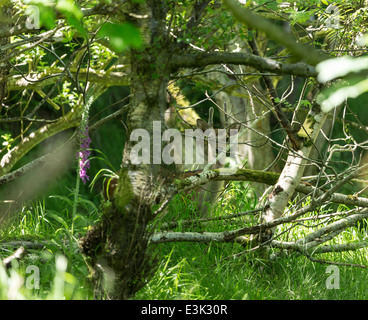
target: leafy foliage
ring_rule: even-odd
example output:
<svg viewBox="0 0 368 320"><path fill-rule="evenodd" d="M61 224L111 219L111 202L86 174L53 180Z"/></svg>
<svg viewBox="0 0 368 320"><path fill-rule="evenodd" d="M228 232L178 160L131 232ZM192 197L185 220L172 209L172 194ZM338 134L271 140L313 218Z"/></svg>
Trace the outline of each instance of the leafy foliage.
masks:
<svg viewBox="0 0 368 320"><path fill-rule="evenodd" d="M98 35L103 37L107 37L109 42L111 46L115 51L117 53L121 53L129 48L140 48L142 45L142 41L138 29L133 25L129 23L119 24L115 24L107 23L103 24L98 33Z"/></svg>
<svg viewBox="0 0 368 320"><path fill-rule="evenodd" d="M122 14L115 1L77 1L67 0L22 2L13 0L15 11L23 13L31 6L38 7L41 30L27 35L15 34L4 48L10 52L7 60L13 68L9 78L18 91L11 89L5 104L0 106L2 157L49 123L57 122L70 112L82 113L85 105L86 93L97 84L109 89L91 108L89 116L93 124L105 119L123 107L131 92L123 81L129 74L128 56L130 48L136 53L147 51L139 27L131 22L133 14ZM102 219L102 211L112 203L101 203L100 191L105 178L116 177L127 132L126 115L120 115L91 134L91 184L74 188L76 161L67 174L48 189L44 197L22 206L18 215L1 226L1 252L3 257L10 255L14 248L9 241L46 242L42 249L30 249L30 255L9 271L0 268L0 297L39 299L89 299L93 296L86 280L90 265L78 251L78 240ZM315 0L291 2L263 1L243 1L243 6L281 26L299 42L312 44L332 57L318 65L319 79L326 87L318 100L326 113L350 98L359 98L345 110L349 115L329 133L328 149L320 152L323 157L312 164L327 176L318 176L316 185L325 188L342 179L357 162L365 160L360 156L366 149L366 111L360 106L368 87L367 78L368 61L365 56L368 10L362 2L334 1L337 28L328 27L331 21L330 2ZM158 245L164 258L152 281L137 294L138 299L269 299L366 298L366 270L343 270L346 289L334 293L325 287L325 268L293 252L269 264L239 244L222 243L196 244L179 243ZM258 31L238 23L219 1L208 1L208 6L201 8L202 1L167 0L165 4L164 30L168 35L165 46L176 45L169 55L179 52L198 55L206 53L250 52L250 41L258 42L261 53L258 58L273 65L294 63L288 51ZM250 183L233 182L224 193L214 211L214 219L204 226L193 218L198 203L178 194L170 204L169 211L155 226L158 230L174 220L183 219L190 222L189 227L177 223L176 232L221 232L253 226L259 222L259 216L250 213L237 220L228 215L252 210L262 203ZM314 88L318 87L312 79L302 84L293 76L271 76L275 83L282 78L277 89L282 94L273 101L282 106L291 119L303 123L306 113L315 108L313 101ZM330 217L322 221L316 219L335 210L338 215L343 215L352 208L332 204L313 211L302 220L278 228L277 241L296 241L315 228L326 226L336 218ZM214 70L204 67L181 71L169 75L181 83L181 90L194 105L220 88L221 81L210 81L201 75ZM240 97L253 104L256 100L263 101L266 110L275 110L266 100L264 82L257 88L249 84L266 76L263 70L238 70L230 64L223 71L229 81L235 79L237 84L223 91L235 95L237 86L246 89L248 94ZM326 244L356 243L366 240L366 225L360 225L346 230ZM42 272L41 289L26 291L20 284L25 281L29 264L38 266ZM350 254L328 253L324 258L368 265L365 249ZM282 159L284 137L275 118L268 139ZM54 149L57 141L50 138L50 143L39 144L19 161L17 168L32 161L38 153ZM294 199L287 209L287 215L308 205L313 201ZM159 52L163 52L161 34L157 33L150 40ZM365 189L348 186L354 200ZM305 122L303 139L308 139L311 123ZM145 5L146 1L134 1L134 6ZM44 35L50 35L39 45L35 45ZM199 107L213 105L209 99ZM72 136L72 130L67 129L67 138ZM250 141L249 146L257 145L258 141ZM252 110L252 117L259 118L258 114ZM155 69L154 63L150 61L149 68ZM26 87L16 87L26 81ZM272 136L279 133L279 141Z"/></svg>

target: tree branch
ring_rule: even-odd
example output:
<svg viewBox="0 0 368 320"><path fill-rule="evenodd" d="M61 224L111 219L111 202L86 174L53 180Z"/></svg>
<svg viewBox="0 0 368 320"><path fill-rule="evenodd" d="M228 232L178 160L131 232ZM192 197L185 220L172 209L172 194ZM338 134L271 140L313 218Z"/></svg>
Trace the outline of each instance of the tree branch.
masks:
<svg viewBox="0 0 368 320"><path fill-rule="evenodd" d="M66 116L59 118L57 122L46 125L37 130L38 131L33 132L26 138L16 146L7 152L2 158L0 162L0 176L4 175L10 172L10 171L15 164L20 159L33 148L38 144L47 138L65 130L75 127L79 124L80 120L79 115L81 111L80 108L77 110L73 110L69 112Z"/></svg>
<svg viewBox="0 0 368 320"><path fill-rule="evenodd" d="M204 67L209 65L226 64L246 65L254 68L260 71L267 71L275 73L279 75L293 75L305 78L317 76L317 72L313 66L304 63L288 64L273 60L269 58L261 57L250 53L242 52L209 52L211 53L181 54L176 54L172 56L169 66L173 71L182 68L195 68Z"/></svg>
<svg viewBox="0 0 368 320"><path fill-rule="evenodd" d="M17 261L21 259L25 256L26 252L25 248L24 247L20 247L10 256L2 260L3 264L7 269L11 267L13 261Z"/></svg>
<svg viewBox="0 0 368 320"><path fill-rule="evenodd" d="M62 76L63 78L67 78L67 75L62 73L63 70L60 69L60 74L57 69L53 69L54 73L44 74L45 73L39 74L37 73L31 74L26 78L21 75L15 75L9 78L8 83L8 90L21 90L27 88L35 90L44 88L46 86L56 83L59 79L58 77ZM124 72L114 72L96 71L90 69L87 74L87 70L80 70L78 76L80 81L86 81L88 75L88 81L95 83L103 84L107 86L107 87L116 85L127 86L130 84L130 79L128 73ZM71 74L76 75L77 70L73 69L70 69Z"/></svg>
<svg viewBox="0 0 368 320"><path fill-rule="evenodd" d="M175 183L178 191L188 190L204 184L211 180L218 181L244 181L262 183L269 185L275 185L280 177L279 173L247 169L238 169L234 173L232 169L221 169L222 175L219 169L210 170L213 174L212 179L202 179L198 180L194 177L190 177L182 180L177 179ZM332 193L328 192L329 197L328 201L341 204L357 206L358 207L368 207L368 198L362 197L357 197L335 192ZM315 194L316 197L320 197L326 194L328 190L323 190L315 187L305 181L301 181L295 188L296 191L306 194ZM366 167L363 166L363 169L359 169L359 172L363 171ZM346 184L349 180L345 180Z"/></svg>
<svg viewBox="0 0 368 320"><path fill-rule="evenodd" d="M278 96L276 89L271 78L266 75L262 75L262 78L265 82L270 99L274 107L275 112L278 120L281 125L284 129L291 143L292 147L296 150L300 149L301 142L296 133L293 129L289 120L283 110L285 106L283 102L277 102ZM254 35L251 40L248 40L248 43L254 55L260 56L257 44Z"/></svg>
<svg viewBox="0 0 368 320"><path fill-rule="evenodd" d="M6 184L26 174L30 171L46 163L55 156L54 154L58 149L50 153L42 156L30 162L16 170L13 171L0 177L0 185ZM91 125L89 129L89 133L95 131L99 127L107 122L120 116L127 111L127 105L120 109ZM74 134L64 145L60 147L60 149L66 147L70 143L75 143L77 136Z"/></svg>
<svg viewBox="0 0 368 320"><path fill-rule="evenodd" d="M311 46L300 44L280 27L263 18L260 16L253 13L249 10L241 6L237 0L222 0L233 14L235 18L250 28L263 31L269 38L284 46L290 50L296 58L306 61L311 64L315 65L329 57L321 51L317 51Z"/></svg>

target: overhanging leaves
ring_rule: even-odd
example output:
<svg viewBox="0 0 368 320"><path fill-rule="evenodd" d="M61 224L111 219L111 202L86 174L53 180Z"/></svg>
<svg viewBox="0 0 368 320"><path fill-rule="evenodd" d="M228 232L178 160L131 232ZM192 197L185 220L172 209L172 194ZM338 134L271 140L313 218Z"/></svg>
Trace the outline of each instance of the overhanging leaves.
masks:
<svg viewBox="0 0 368 320"><path fill-rule="evenodd" d="M101 28L98 33L99 36L107 38L111 46L116 53L121 53L126 50L130 48L140 48L142 45L142 40L139 31L135 26L130 23L119 24L111 23L105 23Z"/></svg>

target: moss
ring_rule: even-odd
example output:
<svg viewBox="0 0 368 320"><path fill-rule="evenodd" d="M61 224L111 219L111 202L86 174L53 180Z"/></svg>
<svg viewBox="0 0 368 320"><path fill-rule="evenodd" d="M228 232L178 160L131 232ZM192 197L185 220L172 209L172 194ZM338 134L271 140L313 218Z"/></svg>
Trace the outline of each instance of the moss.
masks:
<svg viewBox="0 0 368 320"><path fill-rule="evenodd" d="M116 207L119 211L124 212L125 210L125 206L130 203L134 196L133 188L131 183L130 178L126 169L122 169L120 172L118 181L118 185L114 196L115 196L114 203Z"/></svg>
<svg viewBox="0 0 368 320"><path fill-rule="evenodd" d="M297 135L301 138L308 139L312 134L314 128L315 120L311 115L308 115L305 120L302 127L301 128L298 132Z"/></svg>
<svg viewBox="0 0 368 320"><path fill-rule="evenodd" d="M257 170L245 169L237 169L234 174L233 169L227 169L221 168L223 169L218 169L210 170L220 174L213 180L222 180L227 176L231 176L231 180L236 181L247 181L263 183L267 184L272 185L276 183L280 175L279 173L261 171ZM181 180L177 179L173 182L177 187L180 190L188 186L192 185L192 182L185 179Z"/></svg>
<svg viewBox="0 0 368 320"><path fill-rule="evenodd" d="M236 177L240 177L243 179L242 180L255 182L264 183L272 185L276 183L279 177L279 173L261 171L257 170L243 169L238 169L236 173L233 175Z"/></svg>
<svg viewBox="0 0 368 320"><path fill-rule="evenodd" d="M313 141L310 139L306 139L303 144L304 147L309 147L313 145Z"/></svg>

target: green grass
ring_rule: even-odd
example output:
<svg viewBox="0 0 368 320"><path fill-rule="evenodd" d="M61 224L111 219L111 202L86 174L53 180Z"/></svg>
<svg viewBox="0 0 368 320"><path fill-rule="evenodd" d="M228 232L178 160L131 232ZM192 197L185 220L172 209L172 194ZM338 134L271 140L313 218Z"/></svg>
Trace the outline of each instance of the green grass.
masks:
<svg viewBox="0 0 368 320"><path fill-rule="evenodd" d="M307 258L296 253L292 253L272 261L263 261L255 254L250 253L244 254L245 248L237 244L228 244L169 243L159 245L157 249L163 258L157 273L150 283L137 294L136 299L213 299L217 300L240 299L259 300L274 299L289 300L322 299L326 300L335 299L368 299L367 269L347 266L338 266L340 285L340 289L328 289L326 282L331 273L326 273L329 264L323 264L312 262ZM225 197L228 204L229 196L237 205L238 211L245 211L253 209L256 204L252 190L243 185L236 184ZM368 249L363 249L356 251L324 254L314 257L332 261L368 265ZM219 231L231 229L254 223L257 218L252 216L237 222L216 222L203 228L194 227L186 228L178 228L174 231ZM298 239L311 232L311 228L317 222L310 220L296 226L283 235L280 240L290 241ZM349 228L333 240L335 244L362 240L367 237L366 228ZM190 205L183 206L179 198L166 218L170 221L178 211L186 219L193 218ZM232 206L220 202L214 212L215 216L232 212ZM278 228L279 233L289 229L290 225ZM323 208L318 214L326 214L329 208ZM348 208L339 207L340 212ZM312 213L308 216L316 215Z"/></svg>
<svg viewBox="0 0 368 320"><path fill-rule="evenodd" d="M327 265L311 262L307 258L293 254L282 258L272 263L257 261L255 257L243 256L232 259L233 255L242 251L234 245L224 245L212 244L207 246L198 244L193 245L187 244L164 244L160 249L162 254L166 254L154 278L135 298L140 299L212 299L217 300L240 299L258 300L275 299L287 300L336 299L368 299L367 270L359 268L339 266L340 274L340 289L327 289L326 280L331 275L326 273ZM351 253L349 261L353 262L357 260L362 263L362 253ZM365 257L363 262L368 263Z"/></svg>
<svg viewBox="0 0 368 320"><path fill-rule="evenodd" d="M72 214L72 203L69 198L52 196L48 199L39 200L23 207L22 212L11 218L7 222L0 230L0 257L4 258L12 254L17 248L2 245L14 241L20 241L47 242L46 248L40 249L27 249L28 253L20 262L18 266L12 269L10 274L0 270L0 299L6 299L8 296L7 292L12 291L8 284L9 279L23 278L23 283L12 296L23 299L88 299L93 295L85 279L88 275L88 268L82 256L77 251L77 240L97 218L97 209L92 202L83 199L79 200L78 212L74 218ZM27 278L30 282L35 274L31 270L38 270L39 289L31 285L27 285ZM47 202L56 202L61 210L47 209ZM66 267L60 267L60 261L65 257ZM50 206L55 208L55 203ZM70 230L74 230L73 235Z"/></svg>
<svg viewBox="0 0 368 320"><path fill-rule="evenodd" d="M340 285L340 289L327 289L326 282L330 274L326 272L328 265L312 262L304 256L293 253L278 258L272 261L262 261L256 253L245 253L246 249L238 244L224 243L201 244L197 243L164 243L155 247L161 259L156 273L151 281L136 295L134 299L177 299L214 300L245 299L254 300L277 299L285 300L322 299L330 300L339 299L368 299L367 269L338 265ZM50 244L44 249L29 249L29 253L20 262L18 267L5 271L0 266L0 299L93 299L92 291L87 282L88 268L84 259L77 249L76 242L99 217L98 210L93 203L81 197L76 216L72 215L73 201L72 190L69 197L59 197L45 198L25 206L20 214L12 218L0 230L1 243L17 240L46 241ZM232 213L235 207L238 212L252 210L257 203L253 191L246 184L236 183L213 210L214 217ZM174 231L217 231L230 230L257 222L257 216L251 215L244 218L232 221L216 220L203 226L194 225L187 227L178 226ZM183 219L195 219L193 212L196 204L178 196L170 206L170 210L161 221L165 222L177 219L179 215ZM325 254L315 257L336 261L367 265L368 252L365 248L358 251ZM347 229L331 242L341 242L361 241L367 238L366 228L361 226ZM280 240L295 240L311 232L311 227L317 222L310 220L297 225L281 236ZM0 245L1 259L12 254L17 248ZM39 288L32 288L32 267L39 270ZM285 231L290 225L279 227L278 231ZM326 207L319 214L325 213L330 209ZM341 212L347 208L340 207Z"/></svg>

